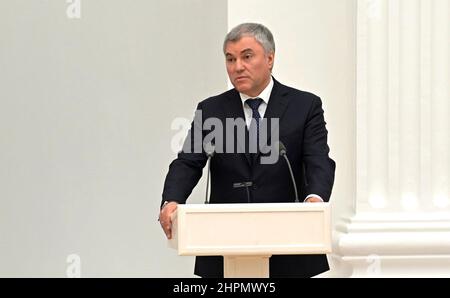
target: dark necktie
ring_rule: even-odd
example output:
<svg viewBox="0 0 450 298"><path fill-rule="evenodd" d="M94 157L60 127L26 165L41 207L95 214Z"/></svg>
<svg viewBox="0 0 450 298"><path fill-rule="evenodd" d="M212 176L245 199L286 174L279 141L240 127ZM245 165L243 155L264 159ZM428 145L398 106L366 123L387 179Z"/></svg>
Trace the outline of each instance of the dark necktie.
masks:
<svg viewBox="0 0 450 298"><path fill-rule="evenodd" d="M258 110L259 107L263 101L261 98L256 98L254 99L249 99L245 102L252 110L252 117L254 120L255 125L256 123L256 141L255 139L251 140L248 141L252 142L256 142L256 147L258 152L259 148L259 132L261 116ZM257 155L255 154L251 154L255 156ZM250 128L252 128L251 125Z"/></svg>

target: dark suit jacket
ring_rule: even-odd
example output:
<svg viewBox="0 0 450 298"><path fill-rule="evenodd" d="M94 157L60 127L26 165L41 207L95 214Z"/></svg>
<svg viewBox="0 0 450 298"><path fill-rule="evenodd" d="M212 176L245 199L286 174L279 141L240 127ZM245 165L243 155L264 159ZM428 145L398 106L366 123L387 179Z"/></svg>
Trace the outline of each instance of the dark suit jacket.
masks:
<svg viewBox="0 0 450 298"><path fill-rule="evenodd" d="M300 201L304 200L308 194L316 194L322 197L325 202L329 201L334 180L335 162L328 157L329 150L321 100L318 96L282 85L274 79L274 85L264 118L279 118L279 128L280 140L287 149L287 155L290 160L299 191ZM294 202L295 195L286 161L280 157L277 163L264 165L259 162L261 154L256 155L257 162L253 162L251 154L245 153L216 153L211 160L211 188L210 203L248 203L248 196L245 188L233 188L235 183L252 181L253 185L250 189L250 200L255 203ZM205 153L192 153L180 152L175 160L171 163L165 182L162 201L175 201L184 204L201 177L207 158ZM270 277L310 277L329 270L326 255L300 255L278 256L273 255L270 260ZM225 118L245 118L241 100L237 90L233 89L220 95L212 97L200 102L197 109L202 111L203 121L211 116L222 120L226 131ZM196 257L195 274L204 277L223 277L223 257L210 256L212 257ZM185 141L194 145L191 132ZM210 132L203 130L203 137ZM249 139L247 130L245 139ZM195 130L193 124L191 131Z"/></svg>

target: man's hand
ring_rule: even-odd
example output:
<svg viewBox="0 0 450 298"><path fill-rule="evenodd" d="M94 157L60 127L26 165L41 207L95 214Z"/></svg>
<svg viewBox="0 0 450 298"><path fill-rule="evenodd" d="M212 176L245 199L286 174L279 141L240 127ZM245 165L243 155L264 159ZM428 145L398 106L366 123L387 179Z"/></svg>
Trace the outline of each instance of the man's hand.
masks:
<svg viewBox="0 0 450 298"><path fill-rule="evenodd" d="M160 212L159 219L161 226L162 227L167 238L170 239L172 238L172 226L171 215L176 211L178 203L176 202L168 202L163 208Z"/></svg>
<svg viewBox="0 0 450 298"><path fill-rule="evenodd" d="M308 203L322 203L324 202L320 199L316 197L310 197L306 199L305 202Z"/></svg>

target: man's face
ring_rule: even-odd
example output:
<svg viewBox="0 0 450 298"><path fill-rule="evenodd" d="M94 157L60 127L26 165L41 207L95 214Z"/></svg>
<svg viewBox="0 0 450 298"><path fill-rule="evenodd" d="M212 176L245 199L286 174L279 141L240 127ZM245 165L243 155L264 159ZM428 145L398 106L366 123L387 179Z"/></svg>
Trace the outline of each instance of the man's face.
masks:
<svg viewBox="0 0 450 298"><path fill-rule="evenodd" d="M271 72L274 60L274 53L266 54L261 44L253 37L244 36L239 41L227 43L225 51L227 72L231 82L238 91L252 97L258 96L268 84L270 80Z"/></svg>

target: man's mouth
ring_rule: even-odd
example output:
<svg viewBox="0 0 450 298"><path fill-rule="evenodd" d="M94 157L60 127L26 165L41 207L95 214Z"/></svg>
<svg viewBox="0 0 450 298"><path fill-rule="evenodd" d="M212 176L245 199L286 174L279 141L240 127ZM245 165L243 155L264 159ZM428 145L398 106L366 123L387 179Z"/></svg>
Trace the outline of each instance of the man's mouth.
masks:
<svg viewBox="0 0 450 298"><path fill-rule="evenodd" d="M240 81L246 79L247 79L249 78L245 76L241 76L239 77L238 77L234 80L236 81Z"/></svg>

